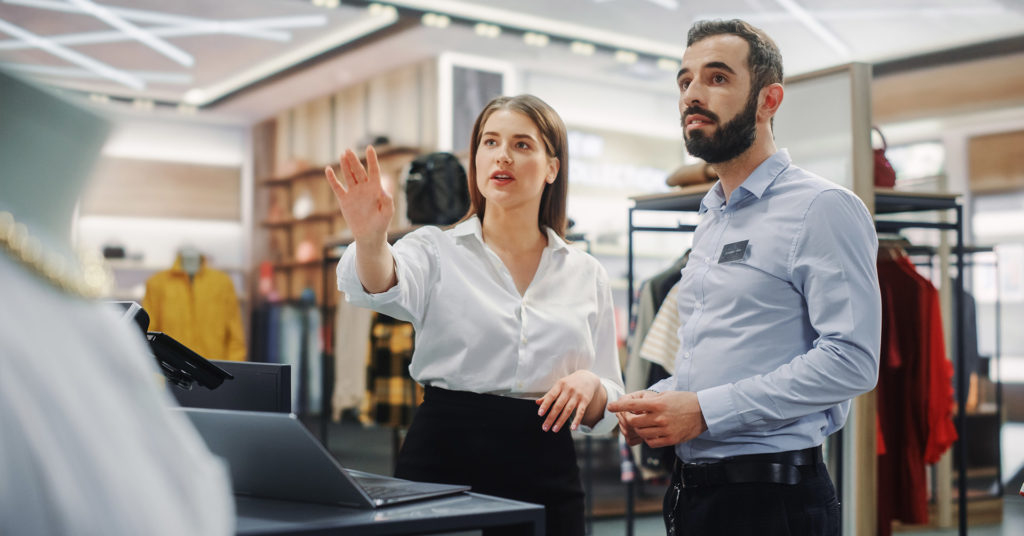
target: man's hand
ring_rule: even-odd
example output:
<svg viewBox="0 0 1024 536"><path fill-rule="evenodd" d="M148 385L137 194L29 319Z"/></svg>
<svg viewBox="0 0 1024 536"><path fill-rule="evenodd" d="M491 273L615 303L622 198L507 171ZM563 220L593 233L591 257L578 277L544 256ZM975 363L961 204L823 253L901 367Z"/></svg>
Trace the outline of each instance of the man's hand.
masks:
<svg viewBox="0 0 1024 536"><path fill-rule="evenodd" d="M696 437L707 429L696 393L674 391L659 393L648 391L640 391L627 395L608 405L608 410L617 413L620 423L620 427L625 435L628 444L635 445L642 440L649 446L654 448L673 445L685 442Z"/></svg>

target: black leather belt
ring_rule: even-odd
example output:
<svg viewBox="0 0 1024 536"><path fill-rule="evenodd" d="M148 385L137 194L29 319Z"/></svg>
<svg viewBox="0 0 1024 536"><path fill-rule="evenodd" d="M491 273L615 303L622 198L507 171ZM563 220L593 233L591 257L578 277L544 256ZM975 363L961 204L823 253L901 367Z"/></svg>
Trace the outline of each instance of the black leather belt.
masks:
<svg viewBox="0 0 1024 536"><path fill-rule="evenodd" d="M802 450L746 455L727 458L711 463L682 463L677 459L676 467L682 487L690 488L745 483L773 483L794 485L799 483L802 477L800 467L815 466L823 461L821 446Z"/></svg>

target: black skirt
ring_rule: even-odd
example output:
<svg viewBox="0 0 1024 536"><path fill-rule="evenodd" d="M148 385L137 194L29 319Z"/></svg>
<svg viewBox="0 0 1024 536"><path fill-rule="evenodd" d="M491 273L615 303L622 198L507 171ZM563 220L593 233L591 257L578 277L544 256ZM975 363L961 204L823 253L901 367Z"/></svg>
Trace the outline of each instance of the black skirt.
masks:
<svg viewBox="0 0 1024 536"><path fill-rule="evenodd" d="M540 428L545 418L538 415L538 404L529 400L426 387L423 403L416 413L398 457L395 476L411 480L470 485L475 492L544 505L548 535L584 535L584 516L583 495L573 441L567 425L557 433L545 432ZM486 535L507 533L491 530Z"/></svg>

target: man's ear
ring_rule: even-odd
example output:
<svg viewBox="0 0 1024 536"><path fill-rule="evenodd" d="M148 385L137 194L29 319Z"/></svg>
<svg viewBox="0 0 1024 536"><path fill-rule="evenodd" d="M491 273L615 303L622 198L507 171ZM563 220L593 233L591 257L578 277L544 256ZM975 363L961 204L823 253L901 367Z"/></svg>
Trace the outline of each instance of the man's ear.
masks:
<svg viewBox="0 0 1024 536"><path fill-rule="evenodd" d="M782 85L778 83L773 83L761 89L759 99L758 116L765 120L769 120L774 117L783 100L784 94L784 90Z"/></svg>

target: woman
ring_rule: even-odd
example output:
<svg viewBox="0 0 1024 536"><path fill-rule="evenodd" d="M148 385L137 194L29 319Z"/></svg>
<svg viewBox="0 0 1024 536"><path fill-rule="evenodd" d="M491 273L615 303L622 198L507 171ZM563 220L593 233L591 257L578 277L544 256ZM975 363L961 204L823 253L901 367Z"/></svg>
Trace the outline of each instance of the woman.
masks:
<svg viewBox="0 0 1024 536"><path fill-rule="evenodd" d="M407 479L471 485L475 491L546 505L547 534L583 534L583 497L570 431L582 426L599 432L610 431L618 422L604 407L624 392L616 351L611 295L606 272L594 258L565 243L568 150L565 126L554 110L534 96L496 98L484 108L473 127L468 176L472 206L464 220L447 230L424 226L389 247L386 232L394 210L393 199L382 187L374 148L367 147L365 170L352 150L346 151L340 165L343 183L328 166L325 173L355 239L338 264L338 285L350 302L412 323L416 331L415 350L410 367L411 376L426 387L424 401L417 412L398 457L396 475Z"/></svg>

